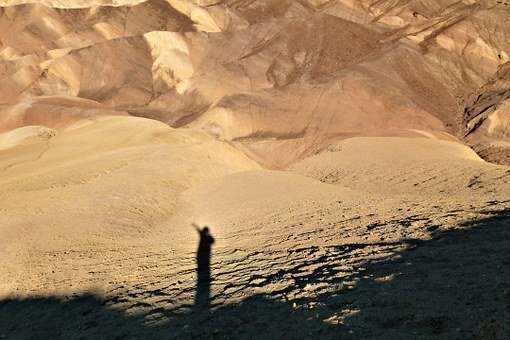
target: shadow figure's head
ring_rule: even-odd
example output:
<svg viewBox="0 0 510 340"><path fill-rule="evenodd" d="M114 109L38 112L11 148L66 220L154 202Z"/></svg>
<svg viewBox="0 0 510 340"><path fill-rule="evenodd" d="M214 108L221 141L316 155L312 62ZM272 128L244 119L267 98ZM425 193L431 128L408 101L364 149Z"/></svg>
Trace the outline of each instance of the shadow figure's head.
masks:
<svg viewBox="0 0 510 340"><path fill-rule="evenodd" d="M203 231L204 234L209 234L209 228L206 226L205 226L202 231Z"/></svg>

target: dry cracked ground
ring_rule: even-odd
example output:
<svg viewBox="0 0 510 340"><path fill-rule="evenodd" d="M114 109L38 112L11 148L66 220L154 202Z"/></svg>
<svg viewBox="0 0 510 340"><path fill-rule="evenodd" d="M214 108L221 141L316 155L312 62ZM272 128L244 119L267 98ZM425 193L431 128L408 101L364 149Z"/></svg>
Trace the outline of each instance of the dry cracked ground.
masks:
<svg viewBox="0 0 510 340"><path fill-rule="evenodd" d="M55 0L0 0L0 339L502 339L510 339L510 19L510 3L506 0ZM216 242L198 252L199 235L191 224L208 227Z"/></svg>

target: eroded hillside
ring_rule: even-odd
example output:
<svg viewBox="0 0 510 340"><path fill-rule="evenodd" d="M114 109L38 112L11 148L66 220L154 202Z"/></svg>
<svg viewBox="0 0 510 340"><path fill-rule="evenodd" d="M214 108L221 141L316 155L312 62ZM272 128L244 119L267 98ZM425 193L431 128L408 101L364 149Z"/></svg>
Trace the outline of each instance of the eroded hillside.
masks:
<svg viewBox="0 0 510 340"><path fill-rule="evenodd" d="M510 48L509 4L504 1L179 1L152 0L133 4L60 1L30 4L5 1L0 16L1 34L0 101L5 112L18 112L16 106L40 96L76 97L96 102L107 109L160 120L174 127L197 127L220 139L229 141L265 166L281 168L320 150L332 141L353 136L426 136L450 140L449 134L472 146L486 159L500 163L508 159L507 72ZM5 131L16 126L4 122L0 128ZM4 114L2 120L10 120L9 113Z"/></svg>
<svg viewBox="0 0 510 340"><path fill-rule="evenodd" d="M505 0L130 0L0 0L0 305L0 338L212 338L343 338L504 339L510 334L508 318L510 167L510 3ZM208 225L216 242L209 249L205 288L200 282L198 236L191 224Z"/></svg>

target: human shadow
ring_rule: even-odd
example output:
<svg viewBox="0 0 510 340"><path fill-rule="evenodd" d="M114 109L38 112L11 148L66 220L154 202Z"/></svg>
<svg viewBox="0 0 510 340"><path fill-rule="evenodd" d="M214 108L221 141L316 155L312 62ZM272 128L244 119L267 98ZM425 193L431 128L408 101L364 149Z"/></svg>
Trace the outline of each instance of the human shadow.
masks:
<svg viewBox="0 0 510 340"><path fill-rule="evenodd" d="M234 304L227 304L207 309L207 313L185 312L174 313L169 311L165 323L150 324L151 314L129 314L99 296L92 294L69 297L48 296L23 299L13 298L0 300L0 339L67 339L71 338L92 339L246 339L262 338L295 339L319 338L324 339L469 339L504 340L510 338L510 209L485 219L462 224L457 230L443 231L437 228L431 240L406 240L411 247L391 256L359 264L365 269L355 270L346 280L357 280L356 287L347 290L340 289L310 296L306 295L293 301L284 301L269 294L253 295ZM326 273L310 275L302 281L309 285L339 278L338 274L332 271ZM203 292L208 298L210 291L210 272L208 283ZM322 261L327 262L333 259L324 257Z"/></svg>
<svg viewBox="0 0 510 340"><path fill-rule="evenodd" d="M209 229L206 225L201 229L197 224L193 224L200 237L196 257L197 268L196 269L197 274L195 297L194 305L195 309L204 310L208 309L210 304L211 282L212 284L211 271L211 256L212 246L214 242L214 239L211 234Z"/></svg>

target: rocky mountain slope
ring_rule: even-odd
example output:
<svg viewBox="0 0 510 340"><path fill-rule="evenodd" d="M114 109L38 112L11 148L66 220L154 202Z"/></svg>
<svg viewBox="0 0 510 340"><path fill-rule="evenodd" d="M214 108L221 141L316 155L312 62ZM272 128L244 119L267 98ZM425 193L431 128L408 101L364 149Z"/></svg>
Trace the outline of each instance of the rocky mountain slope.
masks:
<svg viewBox="0 0 510 340"><path fill-rule="evenodd" d="M134 0L0 0L0 321L0 338L237 338L335 338L504 339L510 336L508 315L510 172L510 3L505 0ZM191 224L208 225L214 238L206 290L196 280L197 235ZM207 290L207 306L198 306L195 296Z"/></svg>
<svg viewBox="0 0 510 340"><path fill-rule="evenodd" d="M510 6L504 1L178 1L151 0L146 2L102 4L83 1L62 1L28 4L4 1L0 16L1 35L0 100L3 112L17 111L16 106L38 96L61 96L82 98L102 104L105 110L126 111L133 115L160 120L174 127L198 127L217 137L231 142L255 159L272 168L280 168L320 150L332 141L353 136L434 136L448 139L447 133L472 146L490 161L503 162L507 159L508 95L508 66L510 49L508 17ZM5 130L16 126L3 123L1 128Z"/></svg>

